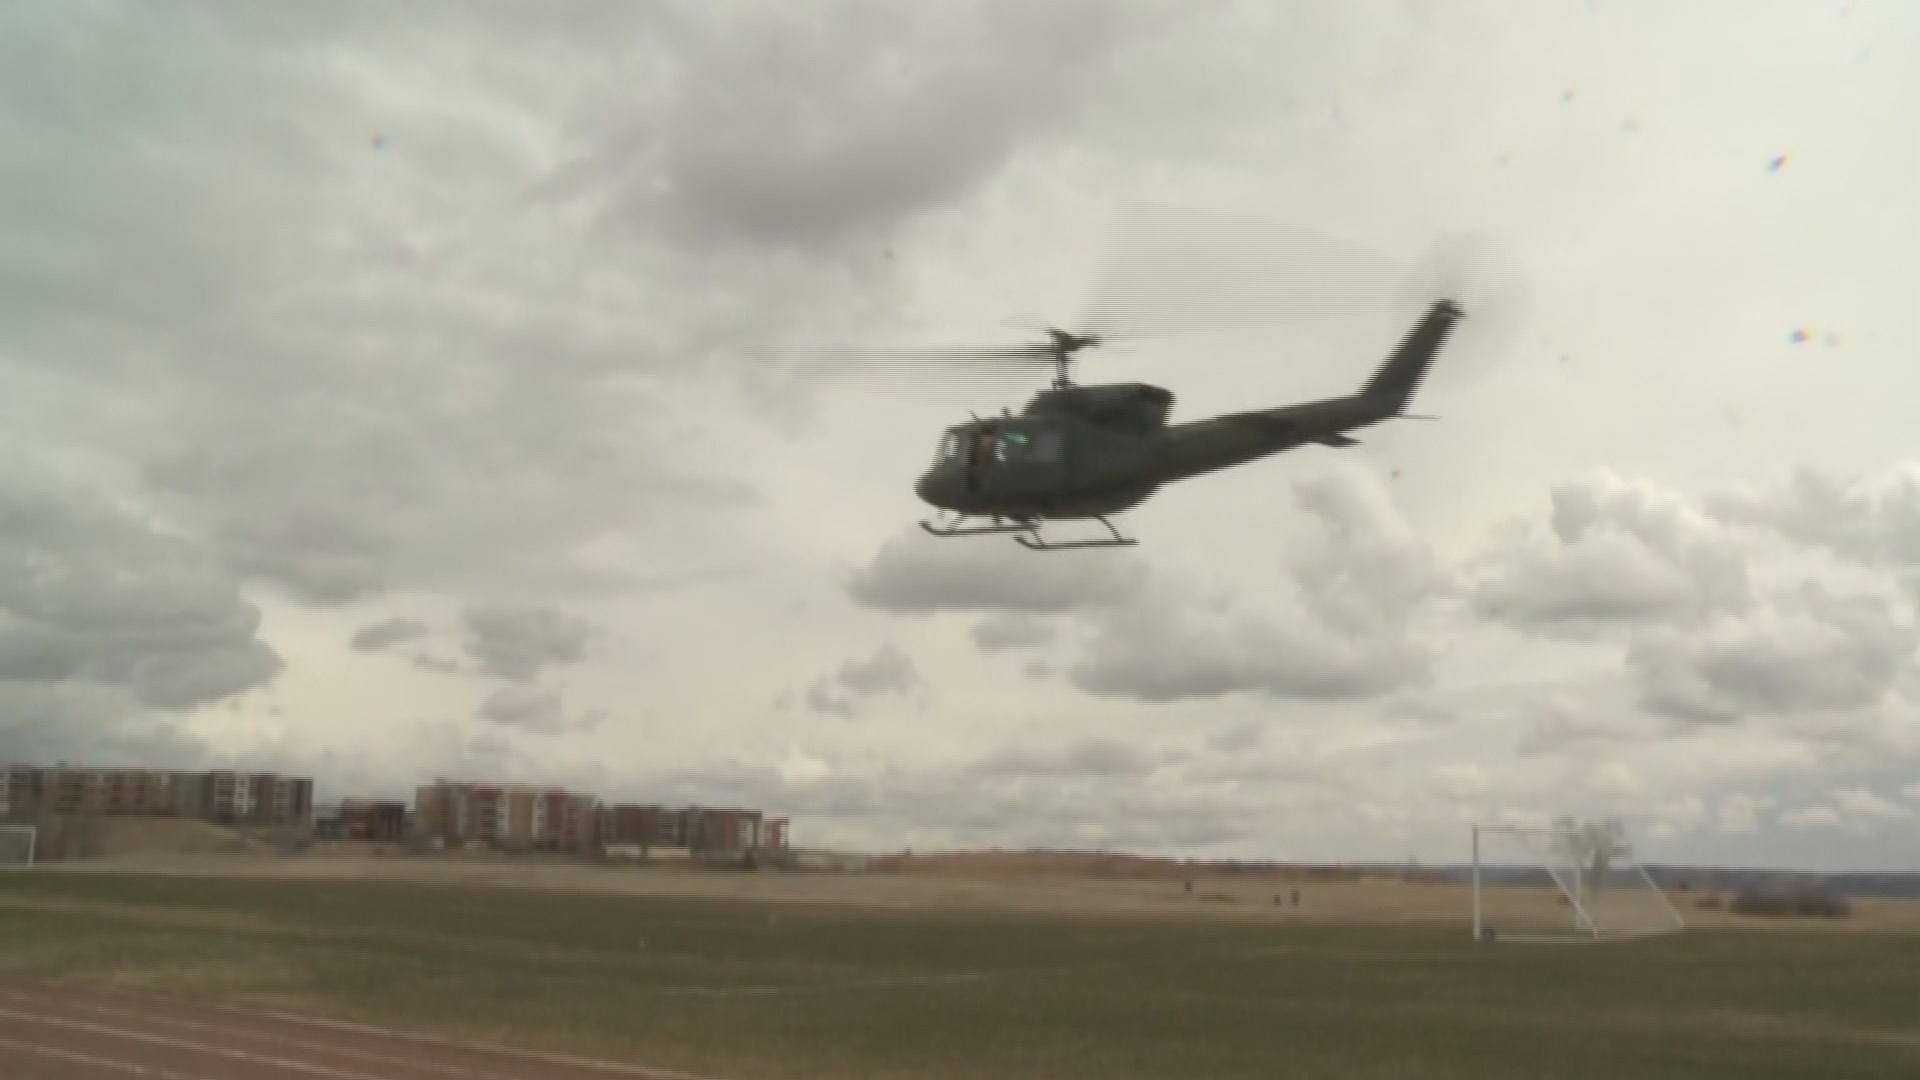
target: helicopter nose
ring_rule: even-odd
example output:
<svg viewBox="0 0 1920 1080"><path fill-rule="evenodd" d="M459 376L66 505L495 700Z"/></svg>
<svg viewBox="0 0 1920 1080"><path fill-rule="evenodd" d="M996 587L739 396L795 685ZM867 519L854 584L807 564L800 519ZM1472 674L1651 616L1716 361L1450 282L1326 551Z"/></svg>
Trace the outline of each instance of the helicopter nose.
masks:
<svg viewBox="0 0 1920 1080"><path fill-rule="evenodd" d="M932 475L930 473L921 477L914 485L915 494L924 502L937 506L934 496L934 484Z"/></svg>

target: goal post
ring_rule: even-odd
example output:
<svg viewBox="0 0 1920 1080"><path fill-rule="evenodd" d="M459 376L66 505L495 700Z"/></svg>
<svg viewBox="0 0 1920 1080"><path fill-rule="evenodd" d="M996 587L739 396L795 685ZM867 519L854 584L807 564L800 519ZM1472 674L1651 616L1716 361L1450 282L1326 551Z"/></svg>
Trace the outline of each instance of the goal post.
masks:
<svg viewBox="0 0 1920 1080"><path fill-rule="evenodd" d="M1684 930L1685 920L1643 866L1632 861L1632 850L1618 821L1577 823L1566 817L1548 827L1473 824L1471 854L1472 935L1476 941L1592 941L1646 936Z"/></svg>
<svg viewBox="0 0 1920 1080"><path fill-rule="evenodd" d="M32 825L0 825L0 870L31 868L34 864L37 836L37 827Z"/></svg>

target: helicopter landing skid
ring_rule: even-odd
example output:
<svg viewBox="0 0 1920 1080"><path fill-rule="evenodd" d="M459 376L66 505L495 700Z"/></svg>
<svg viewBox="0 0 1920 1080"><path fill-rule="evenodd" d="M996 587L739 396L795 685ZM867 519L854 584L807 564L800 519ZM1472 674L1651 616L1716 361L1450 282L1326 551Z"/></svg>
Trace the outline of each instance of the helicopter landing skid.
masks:
<svg viewBox="0 0 1920 1080"><path fill-rule="evenodd" d="M959 523L967 519L965 515L957 515L952 522L936 524L925 520L919 522L920 527L931 535L943 537L1030 532L1037 527L1034 523L1018 519L1009 524L1001 524L1004 519L995 518L992 525L963 526Z"/></svg>
<svg viewBox="0 0 1920 1080"><path fill-rule="evenodd" d="M1097 520L1109 530L1112 538L1050 543L1040 536L1037 525L1028 530L1021 530L1031 534L1015 536L1016 541L1031 551L1050 551L1091 548L1126 547L1138 545L1138 539L1123 536L1115 526L1103 516L1095 516Z"/></svg>

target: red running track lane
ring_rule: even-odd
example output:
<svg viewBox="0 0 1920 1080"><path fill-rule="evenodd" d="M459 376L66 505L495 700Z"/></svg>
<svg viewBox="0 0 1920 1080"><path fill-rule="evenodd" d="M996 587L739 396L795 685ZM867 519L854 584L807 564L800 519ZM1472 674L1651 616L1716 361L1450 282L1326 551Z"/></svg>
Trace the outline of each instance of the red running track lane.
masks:
<svg viewBox="0 0 1920 1080"><path fill-rule="evenodd" d="M493 1047L286 1014L192 1005L127 993L50 988L0 991L0 1078L7 1080L703 1080L687 1074Z"/></svg>

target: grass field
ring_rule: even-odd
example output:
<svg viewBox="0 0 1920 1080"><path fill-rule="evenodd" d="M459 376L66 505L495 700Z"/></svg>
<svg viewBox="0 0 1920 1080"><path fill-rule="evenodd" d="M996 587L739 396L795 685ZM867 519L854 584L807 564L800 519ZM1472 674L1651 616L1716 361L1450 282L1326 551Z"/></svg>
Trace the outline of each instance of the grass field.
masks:
<svg viewBox="0 0 1920 1080"><path fill-rule="evenodd" d="M739 1078L1322 1077L1336 1078L1916 1077L1920 1067L1920 936L1893 933L1701 932L1644 941L1580 946L1474 946L1457 926L1364 926L1155 913L884 907L536 891L416 882L38 873L0 875L0 976L10 985L50 982L149 989Z"/></svg>

